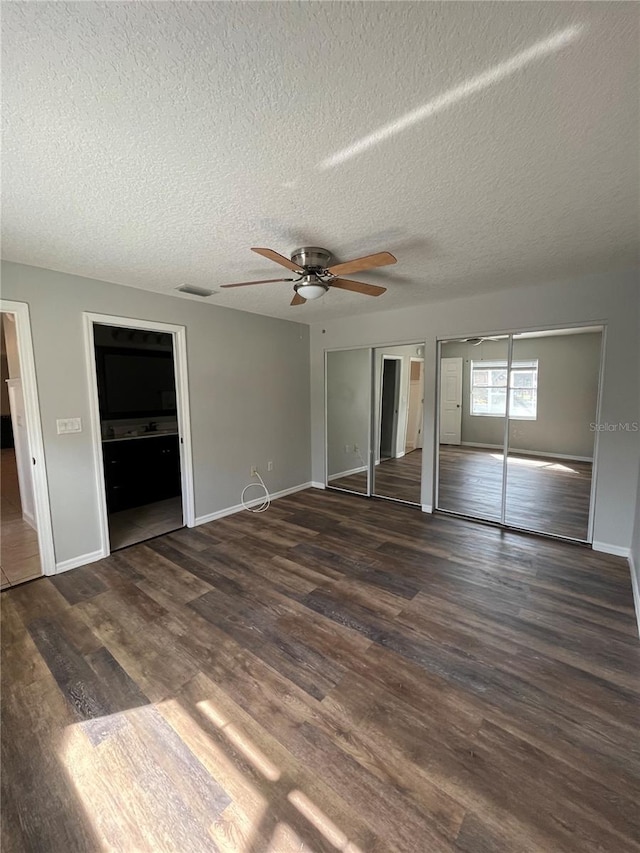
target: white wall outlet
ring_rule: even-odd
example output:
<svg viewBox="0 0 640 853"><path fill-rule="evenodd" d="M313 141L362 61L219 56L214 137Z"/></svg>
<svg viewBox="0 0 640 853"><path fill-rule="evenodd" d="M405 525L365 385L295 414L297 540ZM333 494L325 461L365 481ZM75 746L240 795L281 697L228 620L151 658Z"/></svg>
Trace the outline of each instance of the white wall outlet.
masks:
<svg viewBox="0 0 640 853"><path fill-rule="evenodd" d="M56 422L57 430L57 434L78 433L82 431L82 427L81 418L75 418L57 419Z"/></svg>
<svg viewBox="0 0 640 853"><path fill-rule="evenodd" d="M346 453L350 453L351 449L351 447L349 444L345 444L344 447L344 452Z"/></svg>
<svg viewBox="0 0 640 853"><path fill-rule="evenodd" d="M354 453L358 453L359 451L359 446L356 444L354 444Z"/></svg>
<svg viewBox="0 0 640 853"><path fill-rule="evenodd" d="M257 471L257 466L253 465L252 464L250 471L250 476L253 477L256 475Z"/></svg>
<svg viewBox="0 0 640 853"><path fill-rule="evenodd" d="M273 461L268 461L267 466L267 471L269 471L269 472L273 471Z"/></svg>

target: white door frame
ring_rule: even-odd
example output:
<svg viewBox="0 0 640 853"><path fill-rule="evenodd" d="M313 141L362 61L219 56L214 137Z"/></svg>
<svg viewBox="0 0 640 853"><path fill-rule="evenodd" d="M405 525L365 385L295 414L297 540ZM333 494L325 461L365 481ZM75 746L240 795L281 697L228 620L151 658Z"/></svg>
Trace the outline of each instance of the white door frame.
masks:
<svg viewBox="0 0 640 853"><path fill-rule="evenodd" d="M26 429L32 461L35 521L36 521L41 568L44 575L55 575L56 568L51 515L39 402L29 310L29 304L0 299L0 312L14 315L26 419Z"/></svg>
<svg viewBox="0 0 640 853"><path fill-rule="evenodd" d="M375 427L375 459L377 465L381 460L380 447L382 416L382 406L384 386L384 361L400 361L400 368L398 382L396 389L398 404L398 410L396 418L396 438L394 448L394 456L391 458L399 458L404 455L404 451L398 457L398 428L400 420L400 409L402 401L402 390L405 377L404 356L392 354L382 353L382 358L380 364L380 371L379 394L377 423Z"/></svg>
<svg viewBox="0 0 640 853"><path fill-rule="evenodd" d="M421 411L422 417L420 423L420 432L423 433L424 421L424 402L425 398L424 389L424 366L425 362L424 357L411 356L409 360L409 371L407 395L407 406L405 430L405 439L404 444L406 453L407 436L408 432L410 409L411 375L411 364L415 362L422 364L422 384ZM418 449L417 447L413 449Z"/></svg>
<svg viewBox="0 0 640 853"><path fill-rule="evenodd" d="M110 555L110 549L100 416L95 355L94 324L115 326L167 333L172 335L175 375L181 475L183 522L187 527L195 527L195 509L190 414L186 341L186 330L185 326L132 318L84 312L85 355L89 388L90 421L99 512L99 521L102 557Z"/></svg>

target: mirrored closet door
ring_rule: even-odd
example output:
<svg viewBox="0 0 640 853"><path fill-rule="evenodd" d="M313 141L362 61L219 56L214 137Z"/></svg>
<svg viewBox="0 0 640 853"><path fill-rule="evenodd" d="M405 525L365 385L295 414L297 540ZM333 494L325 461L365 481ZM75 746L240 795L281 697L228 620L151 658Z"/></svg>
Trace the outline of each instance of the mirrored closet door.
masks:
<svg viewBox="0 0 640 853"><path fill-rule="evenodd" d="M481 519L501 522L504 482L504 456L509 339L507 335L488 338L481 337L444 341L440 345L438 484L437 508Z"/></svg>
<svg viewBox="0 0 640 853"><path fill-rule="evenodd" d="M509 450L507 460L505 501L505 521L506 525L583 541L588 539L596 419L603 332L601 327L584 327L568 330L551 330L513 335L511 378L509 396Z"/></svg>
<svg viewBox="0 0 640 853"><path fill-rule="evenodd" d="M423 415L424 405L424 344L415 343L371 349L367 348L326 352L326 485L330 488L417 505L421 504Z"/></svg>
<svg viewBox="0 0 640 853"><path fill-rule="evenodd" d="M423 410L424 406L424 345L407 345L378 348L374 350L373 412L374 416L374 461L372 481L372 495L415 504L421 504Z"/></svg>
<svg viewBox="0 0 640 853"><path fill-rule="evenodd" d="M371 349L366 348L326 352L326 486L365 495L369 495L370 422L371 400Z"/></svg>
<svg viewBox="0 0 640 853"><path fill-rule="evenodd" d="M507 526L580 541L590 540L590 514L603 330L600 326L473 337L439 342L439 432L437 509L500 523Z"/></svg>

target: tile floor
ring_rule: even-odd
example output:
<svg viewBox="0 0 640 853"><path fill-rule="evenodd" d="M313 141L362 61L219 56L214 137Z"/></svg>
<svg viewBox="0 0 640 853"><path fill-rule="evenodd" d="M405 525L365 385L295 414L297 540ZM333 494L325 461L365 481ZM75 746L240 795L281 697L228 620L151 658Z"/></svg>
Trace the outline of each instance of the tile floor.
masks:
<svg viewBox="0 0 640 853"><path fill-rule="evenodd" d="M114 551L128 546L183 527L182 505L180 496L134 508L110 514L109 521L110 549Z"/></svg>
<svg viewBox="0 0 640 853"><path fill-rule="evenodd" d="M37 534L33 528L23 520L14 450L10 448L1 449L0 494L0 576L2 589L36 578L42 574L39 553Z"/></svg>

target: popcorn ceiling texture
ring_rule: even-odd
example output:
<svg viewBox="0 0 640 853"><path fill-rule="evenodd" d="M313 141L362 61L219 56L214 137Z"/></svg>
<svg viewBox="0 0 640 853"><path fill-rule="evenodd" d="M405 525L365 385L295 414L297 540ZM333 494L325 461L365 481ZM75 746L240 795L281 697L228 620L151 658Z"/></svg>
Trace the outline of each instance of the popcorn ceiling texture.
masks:
<svg viewBox="0 0 640 853"><path fill-rule="evenodd" d="M11 260L170 294L181 283L217 289L223 283L278 276L279 268L248 251L251 246L269 246L286 255L301 244L326 246L341 260L383 249L398 255L398 266L353 277L389 286L378 300L336 291L315 303L290 309L291 285L271 284L220 292L207 301L256 313L310 322L520 286L584 272L633 266L638 256L638 5L622 3L116 3L12 2L3 5L4 93L3 257ZM581 27L577 38L498 81L329 168L321 168L330 157L451 89L570 26Z"/></svg>

